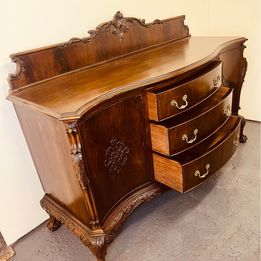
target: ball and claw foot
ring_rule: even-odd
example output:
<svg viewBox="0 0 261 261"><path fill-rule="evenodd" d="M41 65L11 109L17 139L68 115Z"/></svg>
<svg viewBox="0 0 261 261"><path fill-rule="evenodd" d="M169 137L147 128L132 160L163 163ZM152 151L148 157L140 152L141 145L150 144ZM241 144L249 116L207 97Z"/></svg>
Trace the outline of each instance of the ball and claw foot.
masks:
<svg viewBox="0 0 261 261"><path fill-rule="evenodd" d="M48 222L47 226L49 230L53 232L57 230L62 224L61 222L56 219L52 216L51 216Z"/></svg>
<svg viewBox="0 0 261 261"><path fill-rule="evenodd" d="M248 137L244 134L242 133L240 136L240 143L245 143L247 141Z"/></svg>
<svg viewBox="0 0 261 261"><path fill-rule="evenodd" d="M97 261L105 261L105 256L103 257L97 257Z"/></svg>

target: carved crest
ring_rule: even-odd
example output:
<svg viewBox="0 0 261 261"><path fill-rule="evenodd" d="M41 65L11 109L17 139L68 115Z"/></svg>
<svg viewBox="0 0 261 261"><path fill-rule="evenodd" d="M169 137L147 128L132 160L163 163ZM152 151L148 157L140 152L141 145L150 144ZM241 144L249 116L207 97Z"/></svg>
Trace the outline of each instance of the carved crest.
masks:
<svg viewBox="0 0 261 261"><path fill-rule="evenodd" d="M109 173L113 172L118 173L120 172L122 168L126 163L128 158L129 150L129 149L125 144L123 140L118 140L114 137L113 137L110 142L110 146L106 149L105 154L104 164L107 169L108 169Z"/></svg>
<svg viewBox="0 0 261 261"><path fill-rule="evenodd" d="M132 17L124 17L122 13L119 11L113 16L113 20L110 21L102 24L98 26L95 30L89 30L88 32L90 36L89 37L79 38L71 38L68 42L64 43L58 45L59 48L63 48L71 45L72 44L77 42L81 42L85 43L90 41L94 38L100 33L104 31L110 31L113 35L117 36L120 40L124 39L125 35L128 31L128 26L130 25L134 25L138 24L147 28L154 24L158 24L163 22L157 19L155 20L151 23L146 24L145 20Z"/></svg>

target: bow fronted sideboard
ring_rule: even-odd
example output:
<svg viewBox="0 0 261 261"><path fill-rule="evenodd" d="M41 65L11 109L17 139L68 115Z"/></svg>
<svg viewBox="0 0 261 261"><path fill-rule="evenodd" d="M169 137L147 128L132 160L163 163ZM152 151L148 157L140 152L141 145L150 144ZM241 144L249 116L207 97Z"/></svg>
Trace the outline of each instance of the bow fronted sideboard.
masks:
<svg viewBox="0 0 261 261"><path fill-rule="evenodd" d="M147 23L143 20L131 17L125 17L118 11L111 21L101 24L87 36L82 38L74 38L64 43L11 55L11 60L17 64L17 73L9 75L10 91L8 98L13 103L44 190L46 194L41 201L42 206L50 216L48 227L54 232L62 223L83 242L96 256L98 260L104 260L108 246L116 236L119 227L138 206L171 188L183 193L196 187L210 177L227 162L241 142L245 142L247 138L243 133L245 122L243 117L238 115L241 89L248 64L243 56L245 37L190 37L189 29L184 23L185 16L181 16Z"/></svg>

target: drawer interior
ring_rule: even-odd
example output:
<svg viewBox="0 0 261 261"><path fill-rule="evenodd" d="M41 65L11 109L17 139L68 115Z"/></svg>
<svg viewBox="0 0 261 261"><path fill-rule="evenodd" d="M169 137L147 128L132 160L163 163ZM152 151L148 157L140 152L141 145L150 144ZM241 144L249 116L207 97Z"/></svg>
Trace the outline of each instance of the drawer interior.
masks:
<svg viewBox="0 0 261 261"><path fill-rule="evenodd" d="M189 110L177 115L175 115L171 118L164 120L159 123L152 123L164 126L167 128L171 128L172 126L176 127L181 124L192 119L194 119L200 116L214 107L219 105L227 96L229 96L233 89L226 87L220 87L216 93L195 107L194 106L193 110Z"/></svg>
<svg viewBox="0 0 261 261"><path fill-rule="evenodd" d="M209 65L209 66L203 69L196 72L192 75L189 77L185 77L185 79L182 79L177 81L173 83L169 82L169 81L161 83L153 88L149 89L149 92L156 94L158 94L168 90L170 88L174 88L181 85L189 83L189 82L194 80L205 74L206 74L211 71L215 68L219 66L222 62L218 61L212 61Z"/></svg>
<svg viewBox="0 0 261 261"><path fill-rule="evenodd" d="M224 165L233 154L239 142L239 136L240 118L236 116L231 116L225 125L216 133L211 136L205 141L199 144L192 149L187 150L187 151L176 156L170 157L163 156L155 153L153 155L153 159L155 180L172 188L182 193L192 189L202 183L205 179L209 177Z"/></svg>

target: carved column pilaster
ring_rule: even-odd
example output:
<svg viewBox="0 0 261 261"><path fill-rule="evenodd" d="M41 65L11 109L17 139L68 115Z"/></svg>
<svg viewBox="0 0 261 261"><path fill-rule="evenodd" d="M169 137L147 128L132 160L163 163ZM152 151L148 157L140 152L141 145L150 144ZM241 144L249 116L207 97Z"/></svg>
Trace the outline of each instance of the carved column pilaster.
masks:
<svg viewBox="0 0 261 261"><path fill-rule="evenodd" d="M91 217L90 226L93 229L97 229L99 226L99 221L92 191L90 184L90 181L87 174L86 170L82 153L82 149L80 139L79 133L78 131L76 122L71 122L73 123L67 123L66 126L66 130L69 141L71 148L71 156L73 165L74 173L76 177L83 192L84 192L86 204Z"/></svg>

